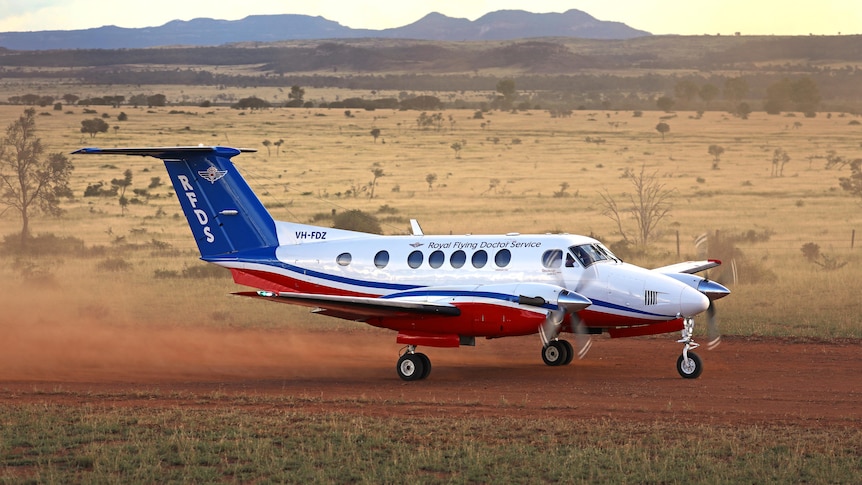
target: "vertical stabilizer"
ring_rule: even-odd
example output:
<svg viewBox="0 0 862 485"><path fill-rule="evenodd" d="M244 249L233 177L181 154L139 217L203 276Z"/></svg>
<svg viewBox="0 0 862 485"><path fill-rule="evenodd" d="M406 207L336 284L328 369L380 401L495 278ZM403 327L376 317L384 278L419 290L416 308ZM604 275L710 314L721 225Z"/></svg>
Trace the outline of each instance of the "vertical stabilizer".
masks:
<svg viewBox="0 0 862 485"><path fill-rule="evenodd" d="M245 251L278 246L278 241L274 220L237 170L230 158L246 150L224 147L172 147L168 148L121 148L109 149L87 148L76 151L75 154L116 154L152 156L163 160L180 203L203 259Z"/></svg>

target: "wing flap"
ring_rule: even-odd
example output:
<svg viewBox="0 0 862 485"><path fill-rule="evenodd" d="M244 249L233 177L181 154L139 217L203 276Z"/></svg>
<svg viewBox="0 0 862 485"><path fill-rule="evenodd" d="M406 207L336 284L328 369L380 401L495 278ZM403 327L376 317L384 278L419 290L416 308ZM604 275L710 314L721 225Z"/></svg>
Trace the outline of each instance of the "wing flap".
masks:
<svg viewBox="0 0 862 485"><path fill-rule="evenodd" d="M285 292L278 293L262 291L256 292L237 292L236 295L276 301L315 308L313 312L344 319L360 321L376 317L391 317L416 315L460 316L461 310L450 304L394 299L386 299L371 297L362 297Z"/></svg>

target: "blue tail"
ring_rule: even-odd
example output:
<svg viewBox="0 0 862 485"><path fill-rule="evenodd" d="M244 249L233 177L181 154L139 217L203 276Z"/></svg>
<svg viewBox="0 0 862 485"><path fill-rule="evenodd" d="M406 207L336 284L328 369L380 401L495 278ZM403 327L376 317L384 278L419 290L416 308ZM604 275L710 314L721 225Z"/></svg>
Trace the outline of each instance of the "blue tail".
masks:
<svg viewBox="0 0 862 485"><path fill-rule="evenodd" d="M247 150L225 147L172 147L168 148L84 148L73 153L78 154L118 154L152 156L163 160L203 259L263 248L278 246L278 239L274 220L234 166L230 158Z"/></svg>

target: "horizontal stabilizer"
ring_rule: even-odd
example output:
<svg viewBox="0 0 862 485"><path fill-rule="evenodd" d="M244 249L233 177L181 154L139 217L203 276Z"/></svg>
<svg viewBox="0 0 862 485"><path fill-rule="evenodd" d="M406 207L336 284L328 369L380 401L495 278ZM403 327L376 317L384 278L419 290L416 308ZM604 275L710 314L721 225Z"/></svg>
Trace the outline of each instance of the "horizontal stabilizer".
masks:
<svg viewBox="0 0 862 485"><path fill-rule="evenodd" d="M180 146L178 147L132 147L110 148L99 148L91 147L77 150L71 154L94 154L144 156L150 156L161 159L181 159L190 155L197 155L214 153L228 158L246 152L256 152L256 149L251 149L216 146Z"/></svg>

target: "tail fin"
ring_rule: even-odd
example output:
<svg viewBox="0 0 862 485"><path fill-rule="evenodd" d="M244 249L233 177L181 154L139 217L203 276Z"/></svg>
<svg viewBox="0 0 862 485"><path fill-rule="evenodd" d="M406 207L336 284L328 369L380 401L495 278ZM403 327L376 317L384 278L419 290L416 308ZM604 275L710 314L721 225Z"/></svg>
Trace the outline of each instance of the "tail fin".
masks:
<svg viewBox="0 0 862 485"><path fill-rule="evenodd" d="M73 154L117 154L151 156L163 160L203 259L244 251L277 246L278 239L274 220L237 170L230 158L248 150L225 147L170 147L166 148L82 148Z"/></svg>

